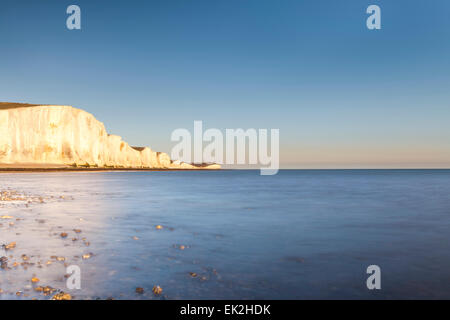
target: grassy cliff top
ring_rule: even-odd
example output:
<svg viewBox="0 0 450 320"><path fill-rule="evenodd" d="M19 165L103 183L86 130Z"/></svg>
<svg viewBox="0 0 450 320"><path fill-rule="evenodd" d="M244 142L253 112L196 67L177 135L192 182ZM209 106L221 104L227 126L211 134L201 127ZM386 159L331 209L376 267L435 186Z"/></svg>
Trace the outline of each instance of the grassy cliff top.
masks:
<svg viewBox="0 0 450 320"><path fill-rule="evenodd" d="M35 104L19 103L1 102L0 103L0 110L5 109L11 109L25 107L27 107L40 106Z"/></svg>

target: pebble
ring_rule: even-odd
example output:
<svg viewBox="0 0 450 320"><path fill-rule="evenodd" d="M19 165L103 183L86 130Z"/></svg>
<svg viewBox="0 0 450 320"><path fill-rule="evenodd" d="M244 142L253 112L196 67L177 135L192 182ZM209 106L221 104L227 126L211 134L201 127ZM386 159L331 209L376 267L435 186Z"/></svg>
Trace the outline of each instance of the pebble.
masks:
<svg viewBox="0 0 450 320"><path fill-rule="evenodd" d="M60 293L59 293L55 295L50 299L52 300L72 300L72 296L71 295L67 293L62 292Z"/></svg>
<svg viewBox="0 0 450 320"><path fill-rule="evenodd" d="M35 290L37 292L42 292L45 296L46 294L46 296L51 294L55 291L57 290L49 286L44 286L46 287L38 286L40 287L36 287Z"/></svg>
<svg viewBox="0 0 450 320"><path fill-rule="evenodd" d="M152 292L156 295L160 295L162 293L163 289L158 285L157 285L153 287Z"/></svg>
<svg viewBox="0 0 450 320"><path fill-rule="evenodd" d="M4 270L8 269L8 258L6 257L1 257L0 260L0 265L1 269L5 269Z"/></svg>
<svg viewBox="0 0 450 320"><path fill-rule="evenodd" d="M144 289L140 287L137 287L135 291L137 292L135 293L142 294L144 293Z"/></svg>
<svg viewBox="0 0 450 320"><path fill-rule="evenodd" d="M88 254L83 254L82 259L87 260L87 259L92 258L90 257L94 254L90 253L86 253Z"/></svg>
<svg viewBox="0 0 450 320"><path fill-rule="evenodd" d="M16 246L16 242L12 242L6 245L3 245L4 249L6 250L10 250L15 248Z"/></svg>

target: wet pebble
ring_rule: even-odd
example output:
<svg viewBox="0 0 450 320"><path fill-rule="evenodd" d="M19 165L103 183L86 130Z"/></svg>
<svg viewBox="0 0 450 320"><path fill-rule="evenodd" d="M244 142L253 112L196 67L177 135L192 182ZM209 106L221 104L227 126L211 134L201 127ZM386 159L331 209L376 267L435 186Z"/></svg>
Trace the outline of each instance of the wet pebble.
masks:
<svg viewBox="0 0 450 320"><path fill-rule="evenodd" d="M62 292L60 293L59 293L55 295L50 299L52 300L72 300L72 296L71 295L67 293Z"/></svg>
<svg viewBox="0 0 450 320"><path fill-rule="evenodd" d="M93 254L91 253L86 253L88 254L83 254L82 257L82 259L86 260L91 258Z"/></svg>
<svg viewBox="0 0 450 320"><path fill-rule="evenodd" d="M137 292L135 293L142 294L144 293L144 289L140 287L137 287L135 291Z"/></svg>
<svg viewBox="0 0 450 320"><path fill-rule="evenodd" d="M152 292L156 295L160 295L162 293L163 289L158 285L157 285L153 287Z"/></svg>
<svg viewBox="0 0 450 320"><path fill-rule="evenodd" d="M16 246L16 242L11 242L11 243L4 245L3 246L5 250L11 250L15 248Z"/></svg>

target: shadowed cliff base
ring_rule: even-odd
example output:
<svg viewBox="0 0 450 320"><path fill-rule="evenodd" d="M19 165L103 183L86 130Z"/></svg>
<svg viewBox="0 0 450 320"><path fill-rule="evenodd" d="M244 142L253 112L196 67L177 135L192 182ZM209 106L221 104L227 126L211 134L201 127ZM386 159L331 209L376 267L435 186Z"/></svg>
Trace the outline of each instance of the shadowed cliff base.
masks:
<svg viewBox="0 0 450 320"><path fill-rule="evenodd" d="M74 166L47 164L0 164L0 173L11 172L91 172L124 171L181 171L214 170L229 170L227 169L223 169L218 165L207 164L197 165L193 168L138 168L116 167L112 167L78 166Z"/></svg>

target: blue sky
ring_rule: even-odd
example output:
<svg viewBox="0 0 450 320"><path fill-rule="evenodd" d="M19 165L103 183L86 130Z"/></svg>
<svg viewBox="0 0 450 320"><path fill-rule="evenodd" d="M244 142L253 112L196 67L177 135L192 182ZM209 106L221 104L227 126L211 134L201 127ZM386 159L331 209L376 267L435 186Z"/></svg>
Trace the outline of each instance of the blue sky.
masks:
<svg viewBox="0 0 450 320"><path fill-rule="evenodd" d="M0 4L0 101L6 101L72 105L91 112L106 125L108 132L120 135L132 145L148 145L156 150L170 152L170 134L176 127L192 129L194 120L203 120L205 128L280 128L281 162L286 167L450 167L450 2L445 0L423 1L366 1L358 0L340 1L300 0L156 1L40 0L25 1L2 0ZM82 30L69 31L66 27L66 8L73 3L79 5L82 12ZM380 5L382 13L382 30L366 29L366 8L372 4Z"/></svg>

